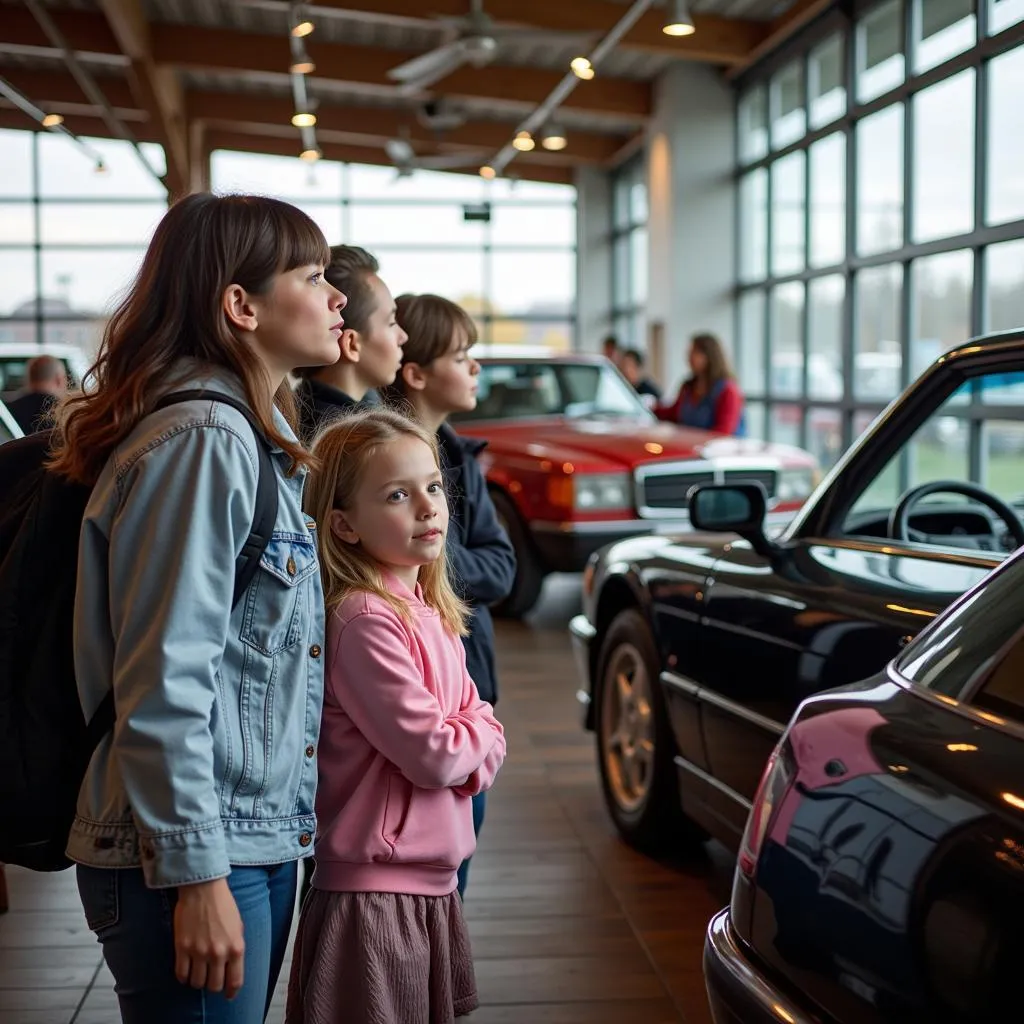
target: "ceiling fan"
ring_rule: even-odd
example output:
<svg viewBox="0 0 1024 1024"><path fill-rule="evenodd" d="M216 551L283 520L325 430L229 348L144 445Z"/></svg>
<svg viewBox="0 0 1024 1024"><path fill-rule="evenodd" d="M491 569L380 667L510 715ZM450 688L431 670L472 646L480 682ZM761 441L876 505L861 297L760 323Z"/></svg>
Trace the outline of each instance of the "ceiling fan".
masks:
<svg viewBox="0 0 1024 1024"><path fill-rule="evenodd" d="M419 169L440 170L450 170L478 166L487 156L483 151L466 151L418 156L408 138L401 137L387 140L385 150L398 172L398 177L407 177Z"/></svg>
<svg viewBox="0 0 1024 1024"><path fill-rule="evenodd" d="M542 33L535 30L499 25L483 10L483 0L470 0L471 6L469 13L463 17L438 19L447 27L448 38L439 47L411 59L389 70L388 76L399 83L403 92L413 93L423 90L465 64L481 68L495 58L500 41L506 38L526 43L551 43L550 33Z"/></svg>

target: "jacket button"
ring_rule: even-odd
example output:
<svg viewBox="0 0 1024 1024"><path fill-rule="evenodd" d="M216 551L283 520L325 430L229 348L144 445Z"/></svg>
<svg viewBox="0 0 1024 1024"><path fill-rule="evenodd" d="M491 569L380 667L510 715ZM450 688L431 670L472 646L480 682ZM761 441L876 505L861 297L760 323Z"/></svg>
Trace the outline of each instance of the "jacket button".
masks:
<svg viewBox="0 0 1024 1024"><path fill-rule="evenodd" d="M315 659L319 658L322 652L321 646L315 644L311 646L309 653L311 657Z"/></svg>
<svg viewBox="0 0 1024 1024"><path fill-rule="evenodd" d="M308 758L312 758L315 752L315 748L313 744L309 744L305 749L305 756Z"/></svg>
<svg viewBox="0 0 1024 1024"><path fill-rule="evenodd" d="M305 832L300 835L299 840L299 844L303 847L308 847L312 841L312 837L310 833Z"/></svg>
<svg viewBox="0 0 1024 1024"><path fill-rule="evenodd" d="M292 576L296 575L297 569L296 564L294 558L290 556L287 561L286 566L286 570L289 575Z"/></svg>

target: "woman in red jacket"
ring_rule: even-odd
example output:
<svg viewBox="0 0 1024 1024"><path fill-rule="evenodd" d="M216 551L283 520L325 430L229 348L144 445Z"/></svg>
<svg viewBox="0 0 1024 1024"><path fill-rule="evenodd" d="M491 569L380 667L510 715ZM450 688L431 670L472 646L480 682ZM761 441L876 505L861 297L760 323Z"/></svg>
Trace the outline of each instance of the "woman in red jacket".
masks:
<svg viewBox="0 0 1024 1024"><path fill-rule="evenodd" d="M656 408L657 418L687 426L737 436L746 436L743 395L736 381L721 343L713 334L700 333L693 336L688 356L691 375L682 385L675 402Z"/></svg>

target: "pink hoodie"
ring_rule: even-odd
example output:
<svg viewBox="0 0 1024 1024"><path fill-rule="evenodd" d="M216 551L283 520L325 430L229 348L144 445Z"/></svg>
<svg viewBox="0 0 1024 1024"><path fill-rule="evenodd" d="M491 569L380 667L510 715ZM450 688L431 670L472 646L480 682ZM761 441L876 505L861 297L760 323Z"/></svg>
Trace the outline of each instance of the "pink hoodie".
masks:
<svg viewBox="0 0 1024 1024"><path fill-rule="evenodd" d="M476 849L470 797L490 787L506 753L503 730L467 673L463 641L445 628L437 612L424 604L419 586L414 595L393 576L386 577L390 591L408 600L414 623L407 625L385 601L369 593L350 594L332 614L327 625L327 668L319 752L316 809L319 825L312 884L321 890L394 892L432 896L447 895L456 888L456 868Z"/></svg>

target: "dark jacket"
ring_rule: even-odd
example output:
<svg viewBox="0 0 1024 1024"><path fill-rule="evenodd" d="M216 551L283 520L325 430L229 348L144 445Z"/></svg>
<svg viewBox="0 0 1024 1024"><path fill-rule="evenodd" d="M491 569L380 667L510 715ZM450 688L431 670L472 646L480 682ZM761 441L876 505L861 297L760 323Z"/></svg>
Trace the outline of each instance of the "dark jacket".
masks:
<svg viewBox="0 0 1024 1024"><path fill-rule="evenodd" d="M358 401L334 386L312 378L304 378L296 389L296 397L299 407L299 435L304 444L310 445L318 430L328 422L360 406L375 404L378 400L375 392L368 392L362 401Z"/></svg>
<svg viewBox="0 0 1024 1024"><path fill-rule="evenodd" d="M473 614L469 624L470 632L464 639L468 670L482 698L493 705L497 700L497 679L495 667L494 632L489 605L506 597L512 589L516 567L514 549L499 522L477 457L487 443L482 441L461 437L448 425L442 425L438 434L450 506L450 522L447 545L456 590L471 606Z"/></svg>
<svg viewBox="0 0 1024 1024"><path fill-rule="evenodd" d="M27 391L6 403L8 409L26 435L47 428L47 416L55 400L53 395L45 392Z"/></svg>

